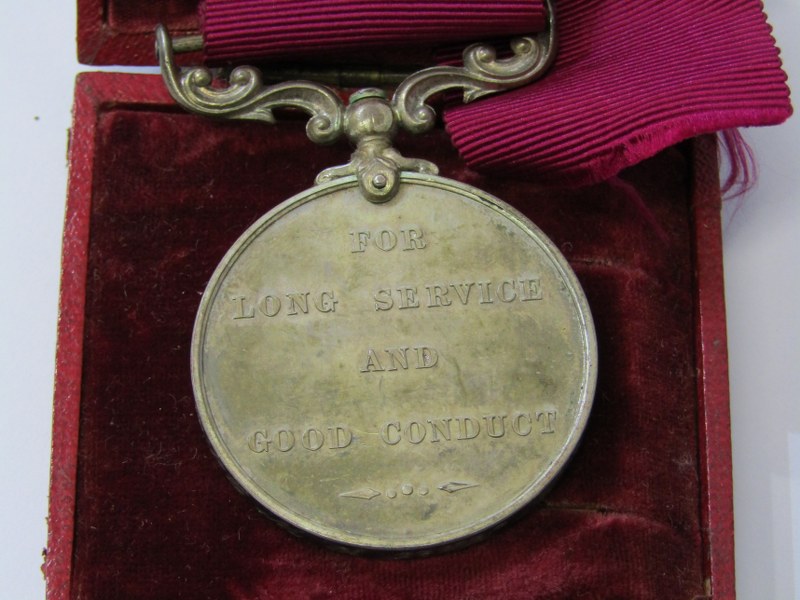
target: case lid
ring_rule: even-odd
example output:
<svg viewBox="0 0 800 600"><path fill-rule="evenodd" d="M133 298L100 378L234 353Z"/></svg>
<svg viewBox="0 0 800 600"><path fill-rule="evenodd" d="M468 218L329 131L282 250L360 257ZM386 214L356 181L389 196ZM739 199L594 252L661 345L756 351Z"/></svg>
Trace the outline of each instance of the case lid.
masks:
<svg viewBox="0 0 800 600"><path fill-rule="evenodd" d="M199 26L198 9L198 0L165 0L157 2L133 2L122 0L78 0L77 44L79 62L88 65L156 65L156 56L154 50L154 31L158 23L164 23L174 36L197 35ZM199 63L199 58L188 54L187 63Z"/></svg>

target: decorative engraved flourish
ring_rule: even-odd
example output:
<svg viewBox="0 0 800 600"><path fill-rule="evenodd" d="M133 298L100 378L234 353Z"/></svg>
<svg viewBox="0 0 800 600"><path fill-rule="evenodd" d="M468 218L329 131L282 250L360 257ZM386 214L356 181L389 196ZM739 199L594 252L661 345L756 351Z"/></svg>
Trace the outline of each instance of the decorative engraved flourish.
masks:
<svg viewBox="0 0 800 600"><path fill-rule="evenodd" d="M340 493L339 497L357 499L369 501L382 495L391 500L393 500L401 496L410 496L416 494L422 496L427 496L429 492L429 488L425 485L421 485L415 486L409 483L405 483L395 488L390 488L383 493L370 487L361 488ZM462 482L450 481L438 485L437 488L442 491L451 494L472 488L479 487L479 484Z"/></svg>
<svg viewBox="0 0 800 600"><path fill-rule="evenodd" d="M171 41L165 28L159 25L156 31L156 47L163 78L170 93L179 104L191 112L207 116L275 122L272 110L278 107L291 107L300 109L311 115L306 128L308 137L316 143L325 144L335 141L342 133L344 106L338 96L327 87L307 81L293 81L267 86L263 85L260 71L252 67L237 67L230 75L228 88L212 88L213 76L209 70L203 67L179 70L174 61Z"/></svg>
<svg viewBox="0 0 800 600"><path fill-rule="evenodd" d="M511 41L511 48L514 55L507 59L497 59L496 52L492 47L480 44L469 46L463 53L464 67L441 66L425 69L410 76L400 84L394 95L392 103L401 125L412 132L419 133L430 129L435 124L435 111L427 102L430 97L450 89L463 88L463 99L465 103L489 94L527 84L542 76L552 64L555 58L557 41L553 0L546 0L548 15L548 26L546 30L534 37L523 37Z"/></svg>
<svg viewBox="0 0 800 600"><path fill-rule="evenodd" d="M426 484L415 485L406 482L394 487L388 487L383 493L370 487L362 488L345 492L339 494L340 497L367 500L371 500L382 495L390 500L394 500L404 496L413 496L411 495L427 496L430 492L429 488Z"/></svg>
<svg viewBox="0 0 800 600"><path fill-rule="evenodd" d="M352 498L366 500L370 500L381 495L381 492L378 491L371 488L364 488L341 493L338 495L341 497Z"/></svg>
<svg viewBox="0 0 800 600"><path fill-rule="evenodd" d="M318 174L317 184L350 175L356 175L363 196L375 204L392 199L398 190L401 171L436 174L439 170L429 161L404 157L392 147L392 140L400 126L416 134L434 126L436 112L427 103L432 96L454 88L463 88L463 100L468 102L483 96L529 83L542 75L553 62L557 44L553 0L546 0L548 12L548 28L542 34L511 40L513 57L498 60L495 50L489 46L477 44L467 48L463 55L464 67L432 67L410 75L398 87L390 103L382 91L368 88L353 94L346 110L338 96L327 87L307 81L291 81L269 86L263 86L261 72L252 67L238 67L232 71L226 88L214 87L212 73L206 68L178 69L173 60L173 45L163 25L156 29L157 49L163 77L171 94L179 104L191 112L207 116L276 122L272 110L278 107L295 107L311 115L307 128L308 138L320 144L332 142L343 133L357 146L348 164L329 168Z"/></svg>
<svg viewBox="0 0 800 600"><path fill-rule="evenodd" d="M480 485L475 483L453 482L448 482L439 485L438 489L451 494L457 492L471 488L477 487Z"/></svg>

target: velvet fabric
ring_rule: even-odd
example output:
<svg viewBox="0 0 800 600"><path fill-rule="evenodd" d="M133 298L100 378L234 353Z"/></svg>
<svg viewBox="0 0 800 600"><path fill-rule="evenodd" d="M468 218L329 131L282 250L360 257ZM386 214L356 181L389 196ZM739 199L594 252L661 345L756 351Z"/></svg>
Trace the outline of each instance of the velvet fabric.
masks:
<svg viewBox="0 0 800 600"><path fill-rule="evenodd" d="M255 503L237 491L213 456L197 419L189 372L189 347L195 311L205 284L222 255L248 225L275 204L309 186L320 169L346 161L350 150L344 145L317 148L306 139L302 122L282 122L275 126L207 121L170 108L105 102L96 114L88 254L70 598L123 599L399 598L688 599L703 596L705 577L700 480L691 219L692 156L689 145L667 150L613 181L578 191L544 188L532 180L480 176L463 165L442 132L398 142L405 155L437 161L443 174L486 189L529 215L565 253L584 287L596 322L600 359L598 391L583 444L545 499L497 532L467 548L441 556L397 560L381 556L351 556L291 534L260 513Z"/></svg>

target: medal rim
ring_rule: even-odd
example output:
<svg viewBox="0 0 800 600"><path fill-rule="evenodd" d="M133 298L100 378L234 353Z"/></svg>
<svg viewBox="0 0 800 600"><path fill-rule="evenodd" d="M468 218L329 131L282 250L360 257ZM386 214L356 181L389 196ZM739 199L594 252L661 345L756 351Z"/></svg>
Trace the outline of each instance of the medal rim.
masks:
<svg viewBox="0 0 800 600"><path fill-rule="evenodd" d="M293 210L336 191L358 187L358 178L351 175L309 188L285 200L260 217L243 232L226 252L216 267L204 290L193 326L190 360L193 393L200 421L212 451L234 483L263 508L292 528L312 534L334 544L369 550L413 551L453 545L498 527L520 510L541 496L553 484L577 449L586 427L593 403L597 377L597 344L594 323L584 291L567 260L547 235L526 216L504 201L474 186L436 175L412 173L401 173L399 183L440 188L487 207L508 219L535 241L564 280L575 305L582 335L583 377L579 399L575 402L576 416L571 422L571 431L556 456L545 469L501 509L460 527L435 534L401 539L390 539L360 534L353 535L345 530L320 525L268 494L241 466L235 455L224 441L211 414L210 401L203 382L203 351L209 315L225 277L250 244L279 219Z"/></svg>

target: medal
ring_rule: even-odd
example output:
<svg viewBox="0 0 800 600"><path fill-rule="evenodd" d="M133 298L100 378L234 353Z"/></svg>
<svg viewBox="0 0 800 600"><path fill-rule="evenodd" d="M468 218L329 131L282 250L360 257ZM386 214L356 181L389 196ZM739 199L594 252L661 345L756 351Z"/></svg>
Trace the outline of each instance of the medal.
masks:
<svg viewBox="0 0 800 600"><path fill-rule="evenodd" d="M434 94L456 87L465 89L466 100L531 81L548 67L555 47L552 23L548 33L513 42L514 57L499 61L483 46L465 51L465 68L435 67L407 77L389 101L380 90L368 88L353 94L346 109L336 93L318 84L297 81L263 87L254 68L234 69L227 89L212 87L208 70L177 71L172 61L170 40L163 29L158 32L159 54L167 86L181 105L199 114L271 121L273 107L292 106L312 114L306 130L311 140L325 144L344 134L357 146L350 163L320 172L316 185L277 206L246 230L218 265L201 300L192 341L192 378L199 417L217 456L236 484L281 521L339 546L392 551L428 550L458 543L494 528L538 496L552 483L578 444L589 415L596 379L596 343L590 312L579 283L563 256L536 226L509 205L473 187L437 175L435 164L404 157L391 144L398 128L420 133L433 125L434 113L426 102Z"/></svg>

